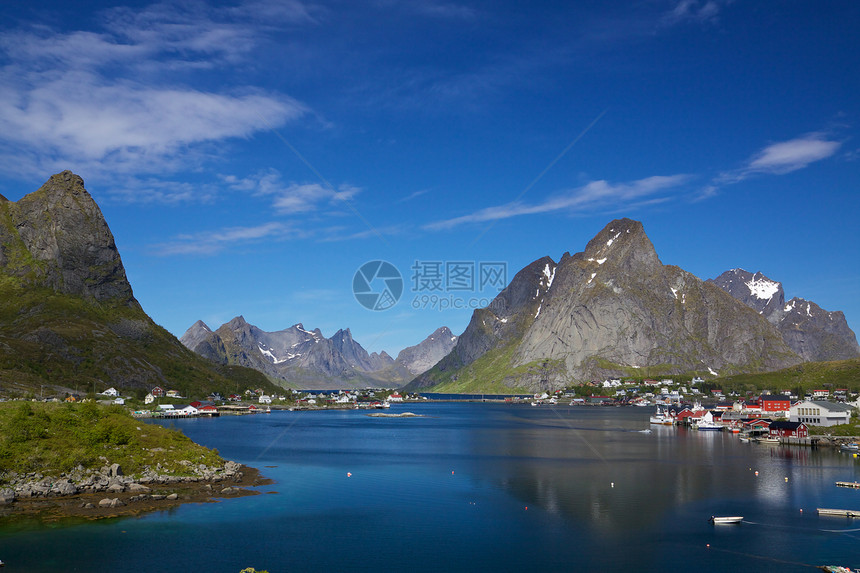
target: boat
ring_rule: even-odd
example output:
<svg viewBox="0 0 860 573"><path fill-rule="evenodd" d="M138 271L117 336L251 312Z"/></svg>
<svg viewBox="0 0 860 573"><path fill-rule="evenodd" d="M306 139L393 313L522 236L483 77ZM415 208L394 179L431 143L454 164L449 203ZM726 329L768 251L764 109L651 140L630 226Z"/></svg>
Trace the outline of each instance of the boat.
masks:
<svg viewBox="0 0 860 573"><path fill-rule="evenodd" d="M712 516L710 519L711 522L715 524L739 524L743 521L743 516Z"/></svg>
<svg viewBox="0 0 860 573"><path fill-rule="evenodd" d="M714 421L711 412L706 412L698 421L694 423L693 428L702 431L722 431L723 427L722 425Z"/></svg>
<svg viewBox="0 0 860 573"><path fill-rule="evenodd" d="M658 406L655 415L652 415L649 420L651 424L666 425L674 425L674 420L671 416L666 413Z"/></svg>
<svg viewBox="0 0 860 573"><path fill-rule="evenodd" d="M852 570L851 568L842 566L828 565L821 565L823 566L818 566L818 568L827 572L832 573L851 573L856 571L856 569Z"/></svg>
<svg viewBox="0 0 860 573"><path fill-rule="evenodd" d="M860 452L860 446L856 443L847 443L849 444L844 444L840 446L840 451L850 453L856 453Z"/></svg>
<svg viewBox="0 0 860 573"><path fill-rule="evenodd" d="M775 445L780 443L778 438L772 437L763 436L755 439L756 443L766 444L771 445Z"/></svg>

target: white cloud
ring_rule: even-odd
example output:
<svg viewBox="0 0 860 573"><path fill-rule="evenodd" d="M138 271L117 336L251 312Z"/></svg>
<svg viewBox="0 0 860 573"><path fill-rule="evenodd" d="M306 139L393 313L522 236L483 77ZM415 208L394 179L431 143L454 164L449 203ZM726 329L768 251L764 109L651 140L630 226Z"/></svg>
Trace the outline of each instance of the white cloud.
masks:
<svg viewBox="0 0 860 573"><path fill-rule="evenodd" d="M268 17L267 24L308 22L310 15L299 2L256 1L231 8L213 9L202 3L158 4L138 10L116 8L103 15L102 29L95 31L58 31L42 26L11 31L0 37L0 149L0 168L28 175L66 168L72 164L80 172L108 174L160 173L194 165L211 153L202 146L234 138L242 138L293 121L309 113L307 106L285 95L236 84L214 91L193 87L185 76L192 70L204 75L195 80L216 75L221 84L230 66L243 62L259 40L261 28L256 19Z"/></svg>
<svg viewBox="0 0 860 573"><path fill-rule="evenodd" d="M806 167L812 163L828 158L836 154L843 143L826 137L823 133L812 133L791 140L770 144L752 156L742 168L722 173L715 179L715 183L731 184L740 182L756 174L786 174Z"/></svg>
<svg viewBox="0 0 860 573"><path fill-rule="evenodd" d="M689 181L690 177L682 174L668 176L654 176L626 183L613 184L603 180L593 181L583 186L535 204L516 202L485 208L471 214L427 224L424 228L430 230L442 230L465 224L500 220L520 216L557 212L580 213L609 208L615 210L640 204L658 202L664 199L659 194L680 186Z"/></svg>
<svg viewBox="0 0 860 573"><path fill-rule="evenodd" d="M806 167L810 163L824 159L834 155L841 145L841 142L825 140L821 134L811 134L806 136L788 141L773 144L763 149L754 159L750 161L748 169L752 172L767 172L780 174L789 172Z"/></svg>

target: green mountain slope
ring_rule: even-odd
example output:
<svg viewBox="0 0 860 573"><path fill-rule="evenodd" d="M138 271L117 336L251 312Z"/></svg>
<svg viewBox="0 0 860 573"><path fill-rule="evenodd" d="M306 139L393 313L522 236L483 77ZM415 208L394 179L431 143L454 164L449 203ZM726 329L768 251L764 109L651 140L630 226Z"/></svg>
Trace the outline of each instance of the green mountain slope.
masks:
<svg viewBox="0 0 860 573"><path fill-rule="evenodd" d="M741 374L720 378L716 382L725 392L769 389L776 392L784 390L799 391L801 396L816 389L846 389L860 393L860 359L838 361L822 362L809 362L772 372L749 374Z"/></svg>
<svg viewBox="0 0 860 573"><path fill-rule="evenodd" d="M251 370L219 366L187 350L175 337L152 321L134 297L111 233L97 205L84 188L82 179L68 171L54 176L40 189L13 203L0 197L0 396L15 396L29 393L37 396L73 391L85 393L114 386L126 393L144 393L156 385L179 390L184 396L196 396L217 390L230 393L252 386L271 391L277 389L264 375Z"/></svg>

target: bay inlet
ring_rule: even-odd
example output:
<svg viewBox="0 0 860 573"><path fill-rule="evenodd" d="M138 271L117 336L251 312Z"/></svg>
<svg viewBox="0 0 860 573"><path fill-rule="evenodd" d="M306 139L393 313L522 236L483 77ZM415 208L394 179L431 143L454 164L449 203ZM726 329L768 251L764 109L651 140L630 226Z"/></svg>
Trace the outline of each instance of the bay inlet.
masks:
<svg viewBox="0 0 860 573"><path fill-rule="evenodd" d="M822 564L859 565L858 526L852 518L817 516L816 507L860 508L860 490L836 487L836 481L857 481L857 460L832 449L744 444L731 434L649 426L649 412L639 408L531 407L524 405L432 402L392 406L390 413L414 412L418 417L369 417L363 411L275 412L271 415L154 421L181 430L198 443L218 449L224 457L257 468L275 484L260 487L261 495L204 504L190 504L140 517L84 522L43 523L35 520L0 523L0 557L11 571L237 571L250 566L271 571L580 571L609 570L664 571L685 563L701 571L728 571L750 566L760 570L805 571ZM708 520L713 515L745 516L739 525L718 526Z"/></svg>

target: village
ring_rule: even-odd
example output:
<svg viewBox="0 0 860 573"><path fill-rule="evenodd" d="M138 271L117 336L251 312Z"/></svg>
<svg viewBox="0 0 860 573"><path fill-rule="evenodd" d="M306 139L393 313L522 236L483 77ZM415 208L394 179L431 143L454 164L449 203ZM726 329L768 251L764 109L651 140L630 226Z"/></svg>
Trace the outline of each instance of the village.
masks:
<svg viewBox="0 0 860 573"><path fill-rule="evenodd" d="M315 393L290 390L289 394L275 395L265 394L262 389L246 389L242 395L232 394L225 397L217 393L209 394L205 400L196 400L181 404L176 402L185 399L177 390L166 390L156 385L144 398L144 408L134 409L132 415L138 418L166 418L215 417L224 414L234 415L268 413L275 409L295 411L300 410L325 409L378 409L389 408L391 403L402 402L407 399L420 400L419 396L411 395L404 396L396 391L383 389L361 390L343 390ZM101 402L126 406L127 398L120 396L116 388L109 388L98 395L108 399Z"/></svg>
<svg viewBox="0 0 860 573"><path fill-rule="evenodd" d="M739 434L741 439L769 443L788 443L800 445L814 445L826 443L822 436L848 450L855 451L860 448L853 444L854 437L845 435L850 439L834 438L826 428L840 427L847 428L860 407L860 396L846 389L817 389L800 397L787 389L775 394L767 391L754 395L741 396L733 392L728 395L716 388L703 392L696 386L704 383L703 379L696 377L689 384L677 383L671 379L634 381L617 379L608 379L602 382L593 382L577 388L575 392L558 390L551 395L545 392L535 394L530 402L532 406L552 405L591 406L627 406L656 408L656 412L648 419L651 424L685 426L702 431L726 431ZM590 388L612 393L583 395L583 390Z"/></svg>

